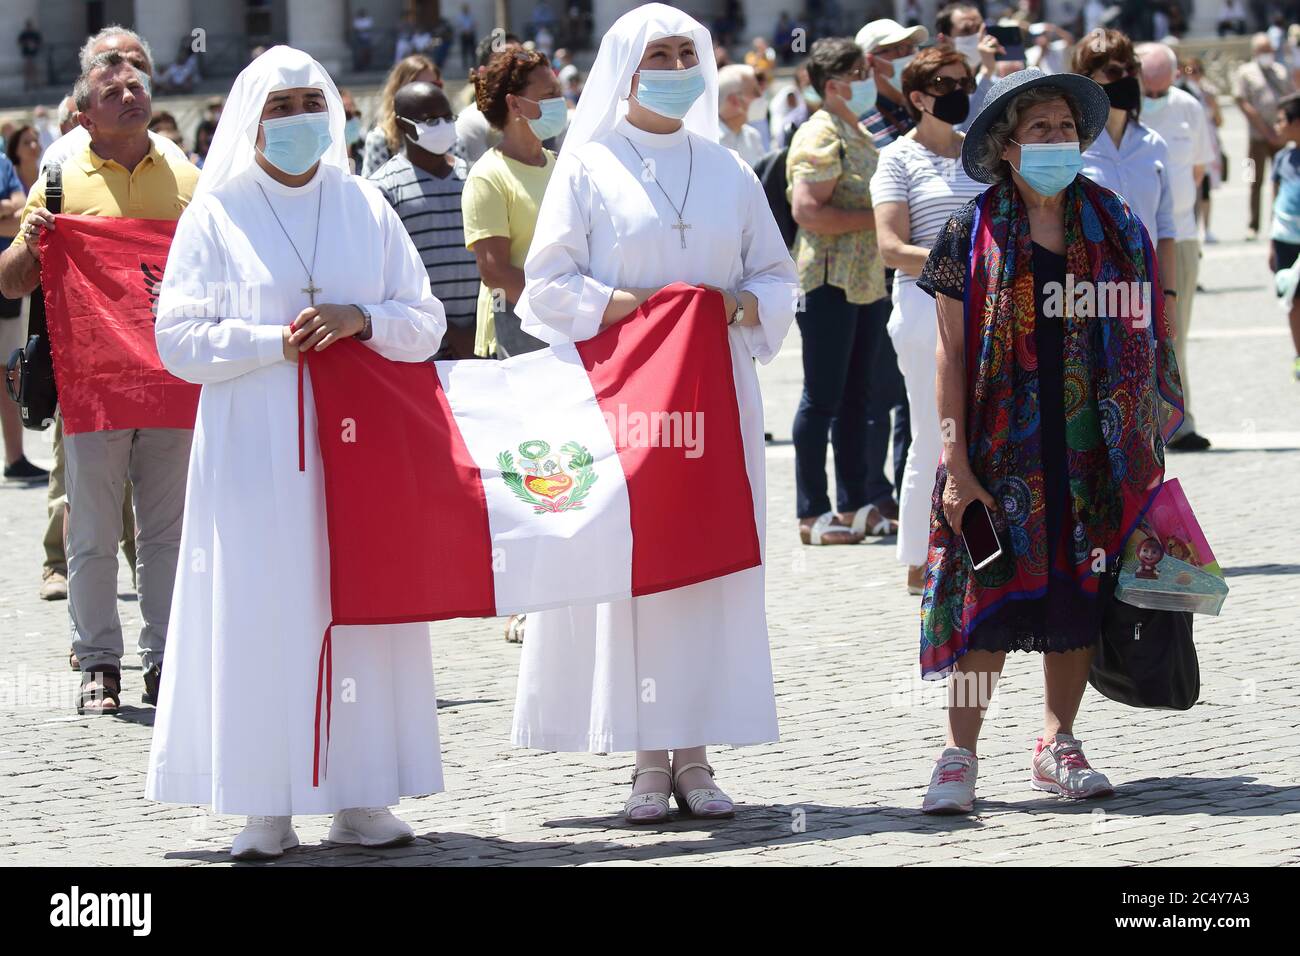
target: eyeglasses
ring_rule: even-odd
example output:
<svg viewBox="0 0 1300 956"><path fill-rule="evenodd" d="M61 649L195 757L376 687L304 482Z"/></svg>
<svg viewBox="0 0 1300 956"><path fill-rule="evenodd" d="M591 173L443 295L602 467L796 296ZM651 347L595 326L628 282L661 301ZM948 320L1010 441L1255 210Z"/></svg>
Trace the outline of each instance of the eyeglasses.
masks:
<svg viewBox="0 0 1300 956"><path fill-rule="evenodd" d="M968 76L959 79L948 76L939 75L932 78L926 85L927 91L938 96L945 95L957 89L961 90L968 95L973 94L976 87L976 82L972 77Z"/></svg>
<svg viewBox="0 0 1300 956"><path fill-rule="evenodd" d="M1112 62L1101 68L1100 72L1105 76L1107 82L1114 82L1136 74L1137 70L1136 64L1121 64Z"/></svg>

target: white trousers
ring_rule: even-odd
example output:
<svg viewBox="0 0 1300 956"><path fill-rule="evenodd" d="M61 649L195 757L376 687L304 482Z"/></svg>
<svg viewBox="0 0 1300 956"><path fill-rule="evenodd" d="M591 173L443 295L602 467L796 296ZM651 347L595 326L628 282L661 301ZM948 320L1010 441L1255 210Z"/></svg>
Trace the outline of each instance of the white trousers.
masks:
<svg viewBox="0 0 1300 956"><path fill-rule="evenodd" d="M937 314L935 300L910 281L899 282L896 277L893 293L894 308L887 327L905 383L909 407L911 443L906 459L899 506L899 529L895 556L902 564L922 566L926 564L932 493L941 454L941 440L936 397Z"/></svg>

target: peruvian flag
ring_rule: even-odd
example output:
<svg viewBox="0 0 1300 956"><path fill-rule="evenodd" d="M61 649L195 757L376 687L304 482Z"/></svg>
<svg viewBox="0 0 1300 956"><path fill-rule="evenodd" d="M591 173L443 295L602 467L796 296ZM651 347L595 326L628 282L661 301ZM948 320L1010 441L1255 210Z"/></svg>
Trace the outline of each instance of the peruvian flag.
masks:
<svg viewBox="0 0 1300 956"><path fill-rule="evenodd" d="M762 562L740 426L726 321L720 293L678 283L661 290L632 315L584 342L556 346L501 361L397 363L350 339L308 357L323 466L330 555L333 625L385 624L495 615L601 602L673 589L757 566ZM323 693L328 741L331 633L326 630L318 675L317 758ZM373 493L375 475L383 476L381 493Z"/></svg>
<svg viewBox="0 0 1300 956"><path fill-rule="evenodd" d="M200 386L179 380L164 368L157 352L154 329L156 303L176 222L171 221L60 214L54 229L41 232L41 279L64 434L121 429L194 427Z"/></svg>

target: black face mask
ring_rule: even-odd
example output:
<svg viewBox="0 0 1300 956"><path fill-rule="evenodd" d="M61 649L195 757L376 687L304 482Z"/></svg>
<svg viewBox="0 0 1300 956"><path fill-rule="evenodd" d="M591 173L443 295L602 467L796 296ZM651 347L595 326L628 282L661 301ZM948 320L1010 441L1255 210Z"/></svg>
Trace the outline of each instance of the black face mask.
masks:
<svg viewBox="0 0 1300 956"><path fill-rule="evenodd" d="M960 89L955 89L945 94L935 97L931 112L938 119L946 123L954 125L964 122L969 115L970 105L970 95Z"/></svg>
<svg viewBox="0 0 1300 956"><path fill-rule="evenodd" d="M1129 76L1106 84L1102 84L1102 88L1106 93L1112 108L1128 111L1137 109L1141 99L1141 89L1137 77Z"/></svg>

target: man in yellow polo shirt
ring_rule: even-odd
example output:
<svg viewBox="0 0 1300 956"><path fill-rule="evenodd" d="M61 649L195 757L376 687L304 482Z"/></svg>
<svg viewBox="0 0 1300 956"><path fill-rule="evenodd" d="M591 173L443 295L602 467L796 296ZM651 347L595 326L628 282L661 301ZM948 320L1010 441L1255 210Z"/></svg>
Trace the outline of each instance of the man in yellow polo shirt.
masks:
<svg viewBox="0 0 1300 956"><path fill-rule="evenodd" d="M67 544L69 605L75 635L73 649L83 671L79 712L90 714L114 713L120 702L123 641L116 603L117 542L121 533L123 485L129 472L136 514L139 605L144 624L139 640L146 703L156 704L179 544L191 435L190 429L146 428L81 433L64 437L70 507ZM145 76L117 50L95 55L73 89L81 123L90 134L90 146L62 164L63 212L71 214L175 220L187 206L199 172L188 162L163 154L148 135L151 106ZM55 228L54 218L46 208L44 174L30 192L16 239L0 257L0 290L12 297L29 294L40 281L39 230Z"/></svg>

